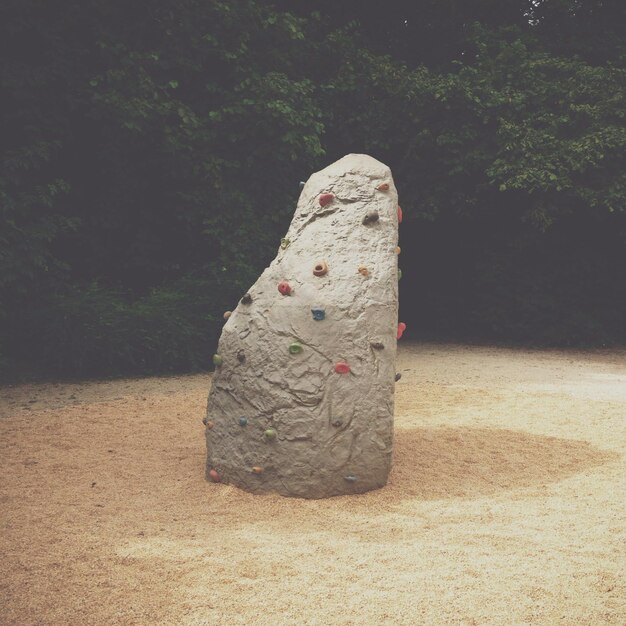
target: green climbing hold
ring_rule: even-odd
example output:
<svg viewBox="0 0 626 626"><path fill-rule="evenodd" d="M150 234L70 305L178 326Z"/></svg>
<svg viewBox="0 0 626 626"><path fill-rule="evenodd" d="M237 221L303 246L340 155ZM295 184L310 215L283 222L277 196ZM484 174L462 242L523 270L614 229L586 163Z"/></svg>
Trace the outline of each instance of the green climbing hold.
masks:
<svg viewBox="0 0 626 626"><path fill-rule="evenodd" d="M246 417L241 417L240 416L239 421L240 426L245 427L248 423L248 421Z"/></svg>
<svg viewBox="0 0 626 626"><path fill-rule="evenodd" d="M289 352L292 354L297 354L301 353L303 349L300 343L296 342L294 342L289 345Z"/></svg>
<svg viewBox="0 0 626 626"><path fill-rule="evenodd" d="M218 354L214 354L213 357L213 364L216 366L221 366L223 362L223 358L222 356Z"/></svg>
<svg viewBox="0 0 626 626"><path fill-rule="evenodd" d="M271 428L264 430L264 437L268 440L272 440L276 439L277 433L275 429Z"/></svg>
<svg viewBox="0 0 626 626"><path fill-rule="evenodd" d="M357 480L356 476L352 475L349 475L344 477L344 479L348 482L355 483Z"/></svg>
<svg viewBox="0 0 626 626"><path fill-rule="evenodd" d="M399 281L402 277L402 271L399 267L398 269L398 279Z"/></svg>
<svg viewBox="0 0 626 626"><path fill-rule="evenodd" d="M284 250L287 249L290 244L290 240L287 238L281 238L280 248Z"/></svg>

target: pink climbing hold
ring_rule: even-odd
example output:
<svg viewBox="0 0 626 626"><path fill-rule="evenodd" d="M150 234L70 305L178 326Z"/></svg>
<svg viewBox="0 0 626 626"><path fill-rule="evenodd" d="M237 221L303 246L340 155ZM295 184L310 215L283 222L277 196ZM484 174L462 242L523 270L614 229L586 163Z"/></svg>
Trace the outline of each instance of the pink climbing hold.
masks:
<svg viewBox="0 0 626 626"><path fill-rule="evenodd" d="M406 324L402 322L401 321L398 325L397 332L397 339L399 340L402 336L404 332L406 329Z"/></svg>
<svg viewBox="0 0 626 626"><path fill-rule="evenodd" d="M343 362L340 362L335 365L335 372L341 374L345 374L350 372L351 371L350 367L347 363Z"/></svg>
<svg viewBox="0 0 626 626"><path fill-rule="evenodd" d="M213 482L220 482L221 480L219 473L214 469L212 469L209 471L209 475Z"/></svg>
<svg viewBox="0 0 626 626"><path fill-rule="evenodd" d="M282 295L287 296L291 294L292 290L288 282L284 281L283 281L278 284L278 290Z"/></svg>
<svg viewBox="0 0 626 626"><path fill-rule="evenodd" d="M401 207L398 204L397 211L398 224L402 223L403 215Z"/></svg>
<svg viewBox="0 0 626 626"><path fill-rule="evenodd" d="M332 193L324 193L319 196L319 205L323 207L330 203L333 200L334 196Z"/></svg>

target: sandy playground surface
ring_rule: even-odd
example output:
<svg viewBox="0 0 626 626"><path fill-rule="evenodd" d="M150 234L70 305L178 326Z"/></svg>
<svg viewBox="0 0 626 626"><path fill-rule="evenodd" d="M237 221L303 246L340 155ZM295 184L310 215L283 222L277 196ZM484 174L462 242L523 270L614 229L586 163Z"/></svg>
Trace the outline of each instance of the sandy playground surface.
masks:
<svg viewBox="0 0 626 626"><path fill-rule="evenodd" d="M396 430L394 470L387 488L364 495L316 501L252 495L204 480L203 416L211 376L197 375L69 384L32 384L0 388L1 467L0 614L1 624L191 624L224 625L339 624L570 625L626 624L626 351L580 352L535 351L408 343L400 351L398 369L403 375L396 388Z"/></svg>

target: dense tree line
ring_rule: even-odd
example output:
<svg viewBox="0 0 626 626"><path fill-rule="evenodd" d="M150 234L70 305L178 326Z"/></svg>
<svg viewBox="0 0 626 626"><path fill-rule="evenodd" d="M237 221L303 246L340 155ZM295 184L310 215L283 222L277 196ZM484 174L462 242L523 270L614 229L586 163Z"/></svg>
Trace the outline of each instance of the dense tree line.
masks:
<svg viewBox="0 0 626 626"><path fill-rule="evenodd" d="M427 0L380 3L225 0L80 0L4 0L0 12L3 95L0 189L0 367L4 374L83 375L184 370L206 367L222 323L222 311L230 309L274 254L296 204L299 180L348 152L368 152L392 167L406 218L401 232L402 314L415 336L557 345L626 344L626 80L625 5L619 0Z"/></svg>

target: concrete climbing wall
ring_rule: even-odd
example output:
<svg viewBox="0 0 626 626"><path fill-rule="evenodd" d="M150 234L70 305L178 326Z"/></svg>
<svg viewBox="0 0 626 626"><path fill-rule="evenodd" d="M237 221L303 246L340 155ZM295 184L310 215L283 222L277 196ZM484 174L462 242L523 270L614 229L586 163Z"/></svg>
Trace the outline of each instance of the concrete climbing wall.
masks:
<svg viewBox="0 0 626 626"><path fill-rule="evenodd" d="M350 154L310 177L304 186L290 228L280 245L277 256L227 318L214 359L216 367L205 420L207 448L207 478L257 492L275 491L284 495L316 498L367 491L384 486L390 469L392 454L396 341L405 327L398 323L398 222L402 218L390 169L370 156Z"/></svg>

